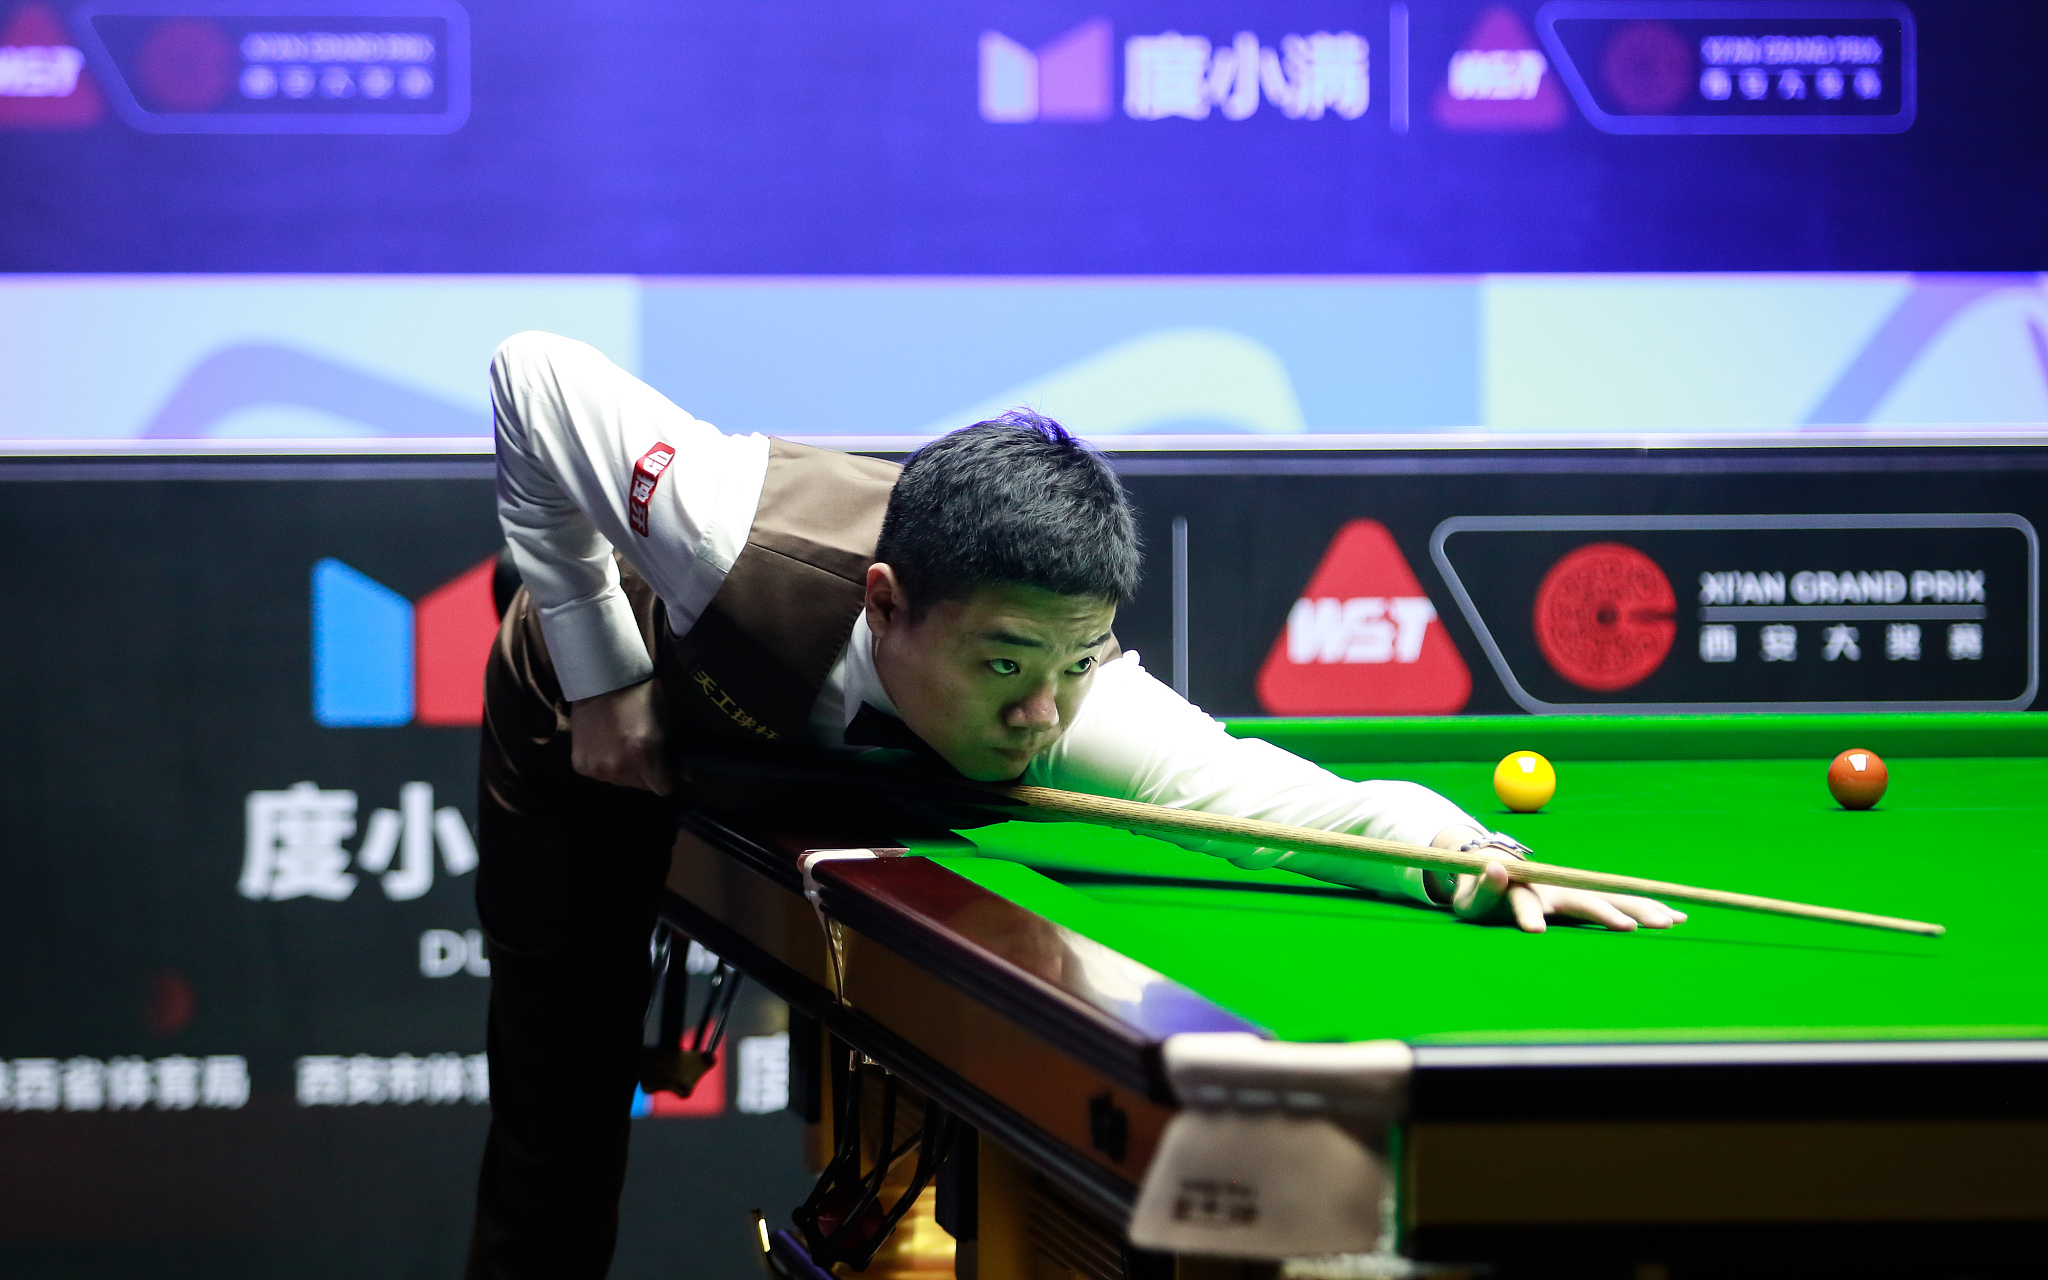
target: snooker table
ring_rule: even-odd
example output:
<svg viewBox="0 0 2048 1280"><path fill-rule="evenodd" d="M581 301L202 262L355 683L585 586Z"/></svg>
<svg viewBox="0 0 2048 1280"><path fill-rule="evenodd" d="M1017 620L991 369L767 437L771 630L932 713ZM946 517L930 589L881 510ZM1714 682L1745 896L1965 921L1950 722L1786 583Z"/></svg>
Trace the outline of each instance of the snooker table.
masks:
<svg viewBox="0 0 2048 1280"><path fill-rule="evenodd" d="M2048 855L2048 715L1926 714L1235 721L1231 732L1265 738L1347 775L1425 783L1555 862L1936 921L1949 928L1939 939L1691 905L1685 926L1627 934L1556 925L1543 937L1455 922L1447 913L1217 859L1122 831L1060 823L1000 822L953 832L880 813L685 817L664 896L663 917L790 1002L800 1025L863 1054L973 1127L980 1166L961 1269L989 1280L1068 1275L1360 1275L1475 1266L1503 1275L2040 1274L2048 1253L2048 931L2031 877L2007 872ZM1225 1264L1134 1249L1124 1234L1168 1130L1187 1107L1165 1069L1174 1036L1233 1031L1293 1044L1399 1041L1404 1065L1374 1148L1387 1173L1380 1258ZM1515 749L1540 750L1559 766L1557 797L1537 815L1508 814L1490 792L1491 764ZM1826 762L1851 745L1877 751L1891 766L1891 789L1873 811L1845 812L1826 792ZM815 1061L794 1061L795 1105L816 1117ZM1294 1194L1284 1167L1262 1172L1268 1205ZM850 851L801 866L807 850Z"/></svg>

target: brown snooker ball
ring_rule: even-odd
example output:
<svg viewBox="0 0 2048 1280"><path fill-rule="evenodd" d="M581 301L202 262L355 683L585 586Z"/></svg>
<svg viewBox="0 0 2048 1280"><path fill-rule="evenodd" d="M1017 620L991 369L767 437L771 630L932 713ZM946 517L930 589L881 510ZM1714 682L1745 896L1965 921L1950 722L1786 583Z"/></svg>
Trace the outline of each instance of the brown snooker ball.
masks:
<svg viewBox="0 0 2048 1280"><path fill-rule="evenodd" d="M1830 793L1845 809L1866 810L1875 805L1885 792L1888 782L1888 773L1885 763L1873 752L1860 748L1851 748L1840 753L1830 764L1827 775L1827 783Z"/></svg>

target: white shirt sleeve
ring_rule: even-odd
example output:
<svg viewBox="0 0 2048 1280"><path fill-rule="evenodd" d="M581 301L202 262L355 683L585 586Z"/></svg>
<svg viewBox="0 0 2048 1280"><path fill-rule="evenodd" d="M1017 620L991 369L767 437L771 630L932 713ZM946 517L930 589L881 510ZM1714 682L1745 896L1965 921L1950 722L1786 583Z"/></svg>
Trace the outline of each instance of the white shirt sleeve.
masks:
<svg viewBox="0 0 2048 1280"><path fill-rule="evenodd" d="M1073 725L1054 748L1033 760L1024 781L1089 793L1189 809L1427 845L1444 829L1458 824L1487 830L1454 804L1420 785L1398 781L1351 782L1262 740L1233 738L1221 725L1146 672L1133 652L1101 667ZM1219 855L1249 870L1279 866L1324 880L1428 901L1420 870L1321 855L1248 848L1190 837L1172 839L1187 848Z"/></svg>
<svg viewBox="0 0 2048 1280"><path fill-rule="evenodd" d="M542 628L566 698L577 700L634 684L652 675L652 664L621 588L611 551L620 550L662 598L678 633L692 625L733 565L749 534L766 470L769 442L760 435L728 436L682 410L586 344L547 333L526 331L503 342L489 369L497 435L497 485L500 520L517 568L540 612ZM675 451L648 499L644 535L633 527L629 501L635 463L661 442Z"/></svg>

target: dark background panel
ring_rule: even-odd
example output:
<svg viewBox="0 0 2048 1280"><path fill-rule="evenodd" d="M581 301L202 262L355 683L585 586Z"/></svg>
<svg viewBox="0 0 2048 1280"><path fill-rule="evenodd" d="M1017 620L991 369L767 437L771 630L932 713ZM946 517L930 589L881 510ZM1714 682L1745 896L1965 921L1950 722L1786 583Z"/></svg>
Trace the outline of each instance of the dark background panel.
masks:
<svg viewBox="0 0 2048 1280"><path fill-rule="evenodd" d="M0 998L13 1010L4 1032L26 1054L55 1038L77 1054L130 1052L156 972L174 971L194 992L194 1014L160 1051L249 1052L228 1043L290 1044L291 1053L480 1050L480 1032L446 1043L451 1017L480 1013L481 983L421 979L417 939L424 928L475 928L469 881L438 872L433 890L413 902L390 902L366 875L347 901L248 902L236 893L244 840L243 796L307 781L358 793L358 837L373 808L396 808L402 783L424 780L474 828L477 732L460 728L323 728L312 718L310 576L315 561L333 555L413 599L495 552L499 539L488 481L9 484L0 513L0 590L13 620L0 641L6 715L24 729L0 748L0 800L13 848L20 891L0 896Z"/></svg>
<svg viewBox="0 0 2048 1280"><path fill-rule="evenodd" d="M294 1098L295 1062L303 1055L481 1053L487 981L468 972L430 979L419 968L424 929L475 930L474 877L437 868L433 889L413 902L390 901L366 873L348 900L249 901L238 894L246 794L306 781L358 793L356 851L371 809L397 807L401 784L424 780L474 828L478 733L473 727L322 728L311 701L310 571L331 555L413 600L494 553L499 543L489 466L265 466L227 479L218 465L52 471L12 464L0 482L0 710L16 728L0 748L0 1059L236 1054L247 1059L253 1094L243 1109L0 1112L0 1276L447 1276L459 1273L488 1110L474 1102L308 1108ZM737 1112L714 1117L639 1120L616 1276L752 1276L747 1210L786 1214L809 1188L797 1120ZM734 1013L734 1037L778 1030L781 1005L757 991Z"/></svg>
<svg viewBox="0 0 2048 1280"><path fill-rule="evenodd" d="M34 1280L147 1275L172 1280L291 1276L313 1280L428 1279L459 1276L468 1240L470 1199L487 1119L483 1107L310 1113L274 1097L238 1113L214 1114L0 1116L0 1274ZM750 1280L760 1274L751 1252L749 1210L784 1216L809 1190L811 1175L799 1158L804 1128L793 1115L639 1121L621 1206L621 1235L612 1274L622 1280L685 1277Z"/></svg>

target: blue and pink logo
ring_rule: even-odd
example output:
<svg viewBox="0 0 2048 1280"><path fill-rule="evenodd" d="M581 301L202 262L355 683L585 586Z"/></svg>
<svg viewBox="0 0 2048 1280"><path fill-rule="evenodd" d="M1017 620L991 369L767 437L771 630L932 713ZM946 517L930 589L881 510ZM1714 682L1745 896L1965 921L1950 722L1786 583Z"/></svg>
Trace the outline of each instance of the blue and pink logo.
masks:
<svg viewBox="0 0 2048 1280"><path fill-rule="evenodd" d="M401 726L468 726L482 723L484 668L499 625L491 586L496 562L493 556L413 602L336 558L323 558L312 571L313 710L317 722L326 727Z"/></svg>

